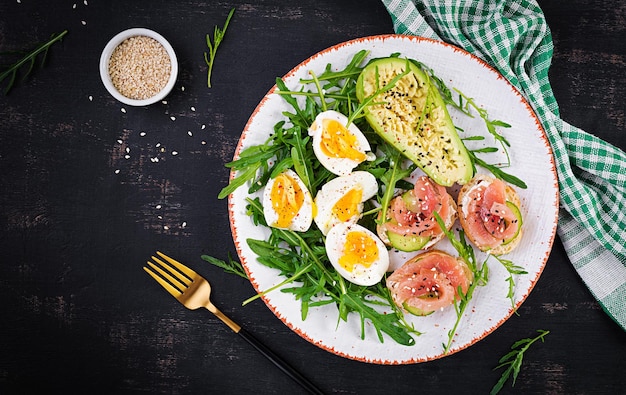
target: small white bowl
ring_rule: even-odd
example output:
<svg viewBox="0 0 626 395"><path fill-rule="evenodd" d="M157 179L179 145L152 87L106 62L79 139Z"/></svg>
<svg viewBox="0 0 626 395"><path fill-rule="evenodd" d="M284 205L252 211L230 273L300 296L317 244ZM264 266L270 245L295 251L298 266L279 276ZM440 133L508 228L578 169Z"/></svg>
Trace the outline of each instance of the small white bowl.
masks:
<svg viewBox="0 0 626 395"><path fill-rule="evenodd" d="M133 28L120 32L109 41L103 50L100 59L99 68L102 81L105 87L110 94L119 101L125 104L133 106L144 106L152 104L162 100L170 93L174 86L178 75L178 63L176 55L171 45L163 36L156 32L145 28ZM121 94L115 87L112 82L109 72L109 60L115 48L125 40L137 36L146 36L154 39L160 43L165 49L169 55L171 67L169 79L164 88L154 96L146 99L132 99Z"/></svg>

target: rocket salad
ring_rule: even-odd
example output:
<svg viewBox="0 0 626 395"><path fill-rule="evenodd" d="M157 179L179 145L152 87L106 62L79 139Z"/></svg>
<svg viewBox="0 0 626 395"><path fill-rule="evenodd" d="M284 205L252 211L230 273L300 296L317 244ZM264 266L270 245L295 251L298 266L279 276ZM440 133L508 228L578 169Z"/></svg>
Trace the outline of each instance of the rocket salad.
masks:
<svg viewBox="0 0 626 395"><path fill-rule="evenodd" d="M281 283L250 298L244 304L278 288L283 292L290 293L301 303L301 319L306 319L310 309L324 305L335 304L341 321L347 321L351 315L358 315L361 325L361 338L365 338L365 323L372 323L379 340L384 342L384 333L400 345L412 346L420 333L393 300L384 278L371 285L361 285L345 279L329 260L329 252L325 243L327 236L320 226L312 225L303 231L299 231L273 226L263 211L267 203L255 196L266 188L269 182L289 171L295 174L305 188L313 196L338 175L321 164L313 147L313 138L309 133L321 113L334 112L342 114L363 133L374 156L359 163L354 170L371 174L380 182L374 197L363 202L358 224L375 233L381 218L386 218L385 212L397 190L409 190L414 187L408 179L419 167L424 169L424 164L407 160L397 146L381 135L367 118L371 107L381 104L380 96L392 90L406 73L401 73L379 84L379 69L375 69L376 88L364 96L358 80L365 68L374 61L367 61L368 52L363 50L356 53L344 69L335 72L330 64L318 76L311 70L309 79L301 80L299 89L289 89L280 77L276 81L276 94L281 95L291 108L283 113L265 142L242 150L236 159L226 165L233 173L230 183L217 196L223 199L239 188L246 188L249 196L246 200L248 213L255 225L267 227L270 233L266 240L246 239L249 248L256 254L258 263L277 270L284 279ZM459 92L456 98L431 69L416 61L400 58L398 53L389 57L407 65L406 69L417 69L437 89L440 102L473 117L472 108L484 120L488 131L506 152L508 141L495 129L509 127L505 122L493 120L468 97ZM468 258L473 277L472 285L455 304L457 322L448 334L448 342L442 346L447 353L464 309L475 287L486 284L488 272L485 261L481 266L474 261L472 247L467 244L463 232L459 232L457 241L454 233L445 228L445 233L460 256ZM524 181L505 172L502 167L488 163L479 156L493 149L485 148L478 150L466 150L472 173L479 166L489 171L496 177L525 189ZM464 150L463 140L481 139L481 136L464 136L458 142ZM419 125L431 122L428 113L422 113ZM219 263L223 267L233 266L232 259L229 264ZM215 265L215 258L205 259ZM508 267L519 269L511 263ZM430 92L427 100L433 100Z"/></svg>

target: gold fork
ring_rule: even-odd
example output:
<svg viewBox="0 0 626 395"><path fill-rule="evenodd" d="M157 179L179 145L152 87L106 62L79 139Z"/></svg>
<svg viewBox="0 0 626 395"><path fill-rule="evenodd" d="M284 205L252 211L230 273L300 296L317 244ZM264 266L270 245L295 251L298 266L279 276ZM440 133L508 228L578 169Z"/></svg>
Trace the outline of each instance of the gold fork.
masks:
<svg viewBox="0 0 626 395"><path fill-rule="evenodd" d="M211 287L209 282L190 268L162 253L157 251L157 255L163 259L152 256L151 258L155 263L147 261L148 268L144 266L144 270L181 303L186 307L193 310L203 307L207 309L221 320L232 330L243 338L282 371L312 394L321 394L323 393L308 380L262 343L220 311L210 300Z"/></svg>

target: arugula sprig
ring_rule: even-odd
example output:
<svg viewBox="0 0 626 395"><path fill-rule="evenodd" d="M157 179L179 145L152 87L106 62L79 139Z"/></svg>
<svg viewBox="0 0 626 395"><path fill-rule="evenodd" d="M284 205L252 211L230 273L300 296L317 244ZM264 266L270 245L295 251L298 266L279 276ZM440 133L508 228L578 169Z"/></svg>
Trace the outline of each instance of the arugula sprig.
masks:
<svg viewBox="0 0 626 395"><path fill-rule="evenodd" d="M211 42L211 38L209 34L206 35L206 43L209 51L204 53L205 64L206 63L208 67L207 74L207 84L210 89L211 87L211 76L215 58L217 50L223 39L230 21L235 11L235 8L232 8L229 13L223 27L221 29L216 25L214 28L213 38L213 42Z"/></svg>
<svg viewBox="0 0 626 395"><path fill-rule="evenodd" d="M499 365L494 370L506 367L506 368L501 377L491 390L489 395L495 395L501 390L508 379L512 376L512 386L514 386L522 365L524 354L532 344L538 341L544 342L544 338L551 332L549 331L540 329L537 336L533 338L528 338L522 339L516 342L511 346L511 350L499 360Z"/></svg>
<svg viewBox="0 0 626 395"><path fill-rule="evenodd" d="M474 249L468 244L463 230L459 230L459 237L457 238L453 232L447 229L444 222L437 212L433 212L436 220L439 226L443 231L448 239L459 255L466 263L473 274L473 278L466 292L463 292L459 285L457 292L459 296L459 300L455 301L454 306L456 314L456 320L453 326L448 332L448 338L447 343L442 344L445 353L449 352L455 335L461 320L477 286L483 286L487 284L489 275L489 268L485 261L479 265L476 260Z"/></svg>
<svg viewBox="0 0 626 395"><path fill-rule="evenodd" d="M64 32L52 34L49 40L39 44L32 50L25 52L16 52L23 56L14 63L9 65L5 69L0 72L0 83L8 78L4 92L6 96L13 86L20 70L27 65L28 68L23 72L23 79L26 79L32 72L36 64L38 58L41 58L40 65L42 68L45 64L50 47L56 42L60 41L68 32L67 30L62 31ZM13 53L3 52L0 55L8 55Z"/></svg>
<svg viewBox="0 0 626 395"><path fill-rule="evenodd" d="M234 274L246 279L249 279L242 264L240 262L233 259L230 253L228 255L228 260L226 261L207 255L202 255L200 258L214 265L223 269L227 273Z"/></svg>
<svg viewBox="0 0 626 395"><path fill-rule="evenodd" d="M499 255L492 255L496 260L500 262L507 271L509 273L509 277L505 278L508 284L508 289L507 296L511 302L512 307L515 307L514 295L515 287L515 278L512 276L516 275L529 274L522 266L516 265L512 260L506 259Z"/></svg>

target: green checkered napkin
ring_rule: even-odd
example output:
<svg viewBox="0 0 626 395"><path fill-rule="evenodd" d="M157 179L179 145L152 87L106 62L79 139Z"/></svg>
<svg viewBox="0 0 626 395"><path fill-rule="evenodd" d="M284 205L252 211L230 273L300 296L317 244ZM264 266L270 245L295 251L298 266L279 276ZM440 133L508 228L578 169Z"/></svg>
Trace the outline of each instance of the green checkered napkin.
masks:
<svg viewBox="0 0 626 395"><path fill-rule="evenodd" d="M572 263L582 279L605 310L622 328L626 329L626 154L610 144L563 121L548 78L553 50L551 34L542 11L535 1L460 1L382 0L392 18L396 33L416 35L446 41L462 48L484 60L499 70L531 103L546 132L552 147L557 168L560 192L560 207L558 233Z"/></svg>

